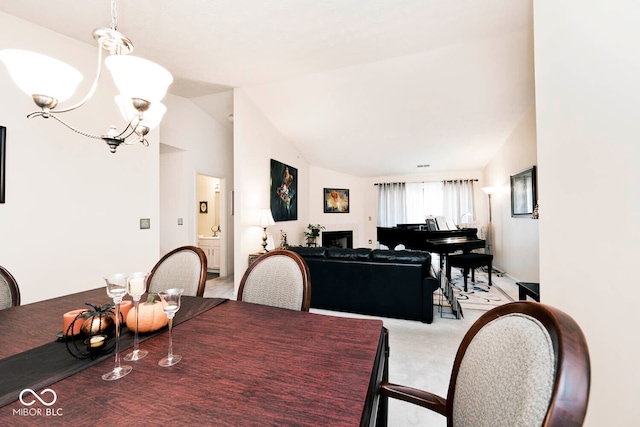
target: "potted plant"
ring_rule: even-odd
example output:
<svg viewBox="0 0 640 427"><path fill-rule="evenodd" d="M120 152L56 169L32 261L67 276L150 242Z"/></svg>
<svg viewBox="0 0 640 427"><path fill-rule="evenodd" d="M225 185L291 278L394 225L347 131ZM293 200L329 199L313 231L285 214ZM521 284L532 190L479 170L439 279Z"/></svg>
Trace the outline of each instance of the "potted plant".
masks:
<svg viewBox="0 0 640 427"><path fill-rule="evenodd" d="M308 224L307 229L308 230L304 232L304 236L306 237L307 242L307 246L315 245L316 241L316 239L319 235L321 230L325 230L325 227L319 224Z"/></svg>

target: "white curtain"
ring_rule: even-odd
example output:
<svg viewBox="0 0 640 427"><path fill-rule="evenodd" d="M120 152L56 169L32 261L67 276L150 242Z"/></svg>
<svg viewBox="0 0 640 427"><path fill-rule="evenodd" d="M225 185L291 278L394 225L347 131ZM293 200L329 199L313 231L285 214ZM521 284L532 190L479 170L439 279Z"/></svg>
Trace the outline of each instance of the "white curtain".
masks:
<svg viewBox="0 0 640 427"><path fill-rule="evenodd" d="M405 183L382 183L378 184L378 226L383 227L393 227L398 224L407 223L407 204L406 187Z"/></svg>
<svg viewBox="0 0 640 427"><path fill-rule="evenodd" d="M436 182L418 182L406 183L407 211L407 223L425 223L426 216L436 216L443 215L443 183L440 181Z"/></svg>
<svg viewBox="0 0 640 427"><path fill-rule="evenodd" d="M473 180L456 180L452 181L444 181L443 196L444 216L452 219L455 224L472 222L474 218Z"/></svg>

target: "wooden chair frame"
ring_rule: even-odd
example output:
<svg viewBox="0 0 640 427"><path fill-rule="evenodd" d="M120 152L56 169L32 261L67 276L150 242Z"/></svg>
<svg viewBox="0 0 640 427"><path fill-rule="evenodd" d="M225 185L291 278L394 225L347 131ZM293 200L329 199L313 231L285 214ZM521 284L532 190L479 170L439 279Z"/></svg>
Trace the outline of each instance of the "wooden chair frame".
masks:
<svg viewBox="0 0 640 427"><path fill-rule="evenodd" d="M8 270L1 266L0 267L0 274L7 282L9 286L12 302L12 307L20 306L21 302L21 297L19 287L15 278L11 274Z"/></svg>
<svg viewBox="0 0 640 427"><path fill-rule="evenodd" d="M239 286L237 300L241 302L245 284L250 274L257 265L272 256L285 256L290 258L295 261L302 273L303 283L303 297L301 311L309 311L311 303L311 286L310 271L306 263L300 255L292 251L280 249L276 249L268 252L254 261L245 272L242 278Z"/></svg>
<svg viewBox="0 0 640 427"><path fill-rule="evenodd" d="M193 251L199 258L201 267L198 288L195 296L202 297L204 293L207 276L207 260L206 255L202 249L194 246L183 246L175 249L166 254L157 262L147 279L146 289L149 293L150 284L155 273L162 263L176 253L184 251Z"/></svg>
<svg viewBox="0 0 640 427"><path fill-rule="evenodd" d="M582 331L575 321L567 314L555 308L532 301L519 301L497 307L482 315L472 326L463 339L455 359L448 391L447 399L422 390L384 382L380 386L380 395L403 400L427 408L443 415L447 418L447 425L451 427L456 384L459 369L467 349L477 333L488 323L502 316L517 313L526 314L538 320L547 330L551 338L557 365L554 384L549 406L542 427L559 427L582 426L586 413L590 387L590 361L587 343Z"/></svg>

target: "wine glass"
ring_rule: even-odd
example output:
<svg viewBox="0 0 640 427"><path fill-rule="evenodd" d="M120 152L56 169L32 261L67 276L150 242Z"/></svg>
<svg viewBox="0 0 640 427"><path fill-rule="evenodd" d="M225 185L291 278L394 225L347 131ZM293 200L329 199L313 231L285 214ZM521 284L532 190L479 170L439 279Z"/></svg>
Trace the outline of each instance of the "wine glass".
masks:
<svg viewBox="0 0 640 427"><path fill-rule="evenodd" d="M121 366L119 350L120 332L120 304L127 291L127 283L128 275L124 274L116 274L104 279L108 285L106 287L107 295L112 298L116 308L115 317L116 344L115 347L115 364L113 370L102 375L102 379L107 380L116 380L125 376L132 371L132 367L128 365Z"/></svg>
<svg viewBox="0 0 640 427"><path fill-rule="evenodd" d="M180 307L180 298L185 289L172 288L158 293L161 299L163 307L163 311L166 313L169 323L169 342L168 355L160 360L158 363L160 366L167 367L178 363L183 358L179 355L173 355L172 338L172 330L173 318Z"/></svg>
<svg viewBox="0 0 640 427"><path fill-rule="evenodd" d="M146 280L149 274L145 272L137 272L130 275L127 281L127 293L132 296L134 302L135 318L134 345L134 349L124 357L124 360L129 361L135 361L144 358L148 353L148 351L139 349L138 323L139 315L139 301L141 297L146 291Z"/></svg>

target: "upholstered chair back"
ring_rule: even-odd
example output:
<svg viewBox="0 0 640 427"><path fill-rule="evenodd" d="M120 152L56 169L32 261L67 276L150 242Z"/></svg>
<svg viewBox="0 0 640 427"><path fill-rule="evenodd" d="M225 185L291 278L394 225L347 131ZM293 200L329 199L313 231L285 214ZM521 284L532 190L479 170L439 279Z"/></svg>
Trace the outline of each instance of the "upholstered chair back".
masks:
<svg viewBox="0 0 640 427"><path fill-rule="evenodd" d="M379 392L385 398L393 398L416 404L445 416L449 427L514 427L557 427L582 426L586 413L590 388L590 357L584 334L574 319L557 308L531 301L519 301L496 307L482 315L471 327L461 343L455 358L446 399L427 391L383 381Z"/></svg>
<svg viewBox="0 0 640 427"><path fill-rule="evenodd" d="M149 276L147 283L147 292L156 293L163 290L174 288L184 288L184 296L197 296L202 297L204 293L206 280L207 266L206 254L200 248L192 246L184 246L175 249L165 255L154 267Z"/></svg>
<svg viewBox="0 0 640 427"><path fill-rule="evenodd" d="M0 309L4 309L20 305L20 293L18 285L15 279L4 267L0 266Z"/></svg>
<svg viewBox="0 0 640 427"><path fill-rule="evenodd" d="M237 300L295 310L309 311L311 294L310 273L305 261L296 253L286 250L275 250L261 256L247 269L241 281Z"/></svg>
<svg viewBox="0 0 640 427"><path fill-rule="evenodd" d="M538 427L542 425L548 410L554 385L556 362L553 345L549 333L541 323L531 316L520 314L510 314L489 322L475 336L467 348L459 368L452 401L453 409L452 426L501 426Z"/></svg>

